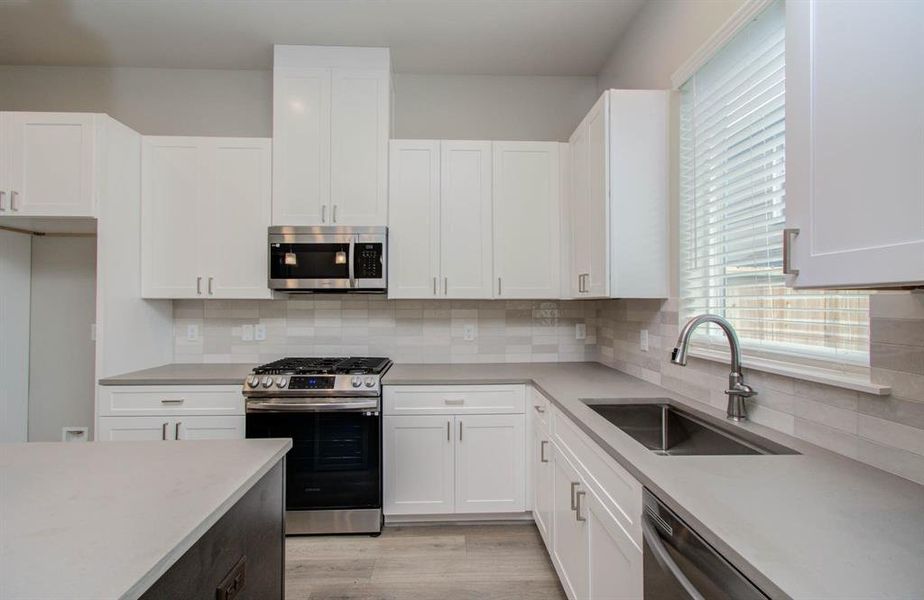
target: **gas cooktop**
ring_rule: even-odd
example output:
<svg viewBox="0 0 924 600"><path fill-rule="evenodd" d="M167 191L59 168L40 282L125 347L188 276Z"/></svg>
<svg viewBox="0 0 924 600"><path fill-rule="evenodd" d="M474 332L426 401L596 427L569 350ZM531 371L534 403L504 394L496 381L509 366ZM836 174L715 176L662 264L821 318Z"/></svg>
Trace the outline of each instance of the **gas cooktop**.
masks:
<svg viewBox="0 0 924 600"><path fill-rule="evenodd" d="M378 375L384 372L391 364L391 359L380 357L317 357L299 358L287 357L258 367L253 370L254 375L307 375L311 374L372 375Z"/></svg>

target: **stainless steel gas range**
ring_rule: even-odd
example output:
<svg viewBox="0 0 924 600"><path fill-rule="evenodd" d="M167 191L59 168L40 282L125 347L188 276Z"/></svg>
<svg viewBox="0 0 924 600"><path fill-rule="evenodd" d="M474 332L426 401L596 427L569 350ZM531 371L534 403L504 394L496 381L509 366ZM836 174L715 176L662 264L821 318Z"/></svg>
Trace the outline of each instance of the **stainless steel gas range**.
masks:
<svg viewBox="0 0 924 600"><path fill-rule="evenodd" d="M286 459L286 534L380 533L382 521L382 450L381 377L393 363L386 358L351 357L347 358L287 358L258 367L244 380L243 393L246 398L246 438L293 438L293 447Z"/></svg>

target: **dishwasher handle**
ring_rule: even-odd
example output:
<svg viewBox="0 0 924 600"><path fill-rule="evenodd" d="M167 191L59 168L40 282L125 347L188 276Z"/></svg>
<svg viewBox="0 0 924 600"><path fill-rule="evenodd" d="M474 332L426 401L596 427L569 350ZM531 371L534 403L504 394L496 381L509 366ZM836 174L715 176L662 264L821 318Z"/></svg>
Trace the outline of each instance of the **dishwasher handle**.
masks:
<svg viewBox="0 0 924 600"><path fill-rule="evenodd" d="M663 570L670 574L682 588L691 600L705 600L704 596L700 593L676 563L667 550L649 515L644 513L641 522L644 540L649 546L655 559Z"/></svg>

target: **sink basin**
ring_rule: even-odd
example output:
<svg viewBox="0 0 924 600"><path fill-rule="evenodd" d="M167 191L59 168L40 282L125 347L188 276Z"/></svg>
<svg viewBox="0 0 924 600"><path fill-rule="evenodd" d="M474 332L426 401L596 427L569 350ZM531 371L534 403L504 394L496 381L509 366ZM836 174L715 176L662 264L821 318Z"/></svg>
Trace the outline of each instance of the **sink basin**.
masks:
<svg viewBox="0 0 924 600"><path fill-rule="evenodd" d="M798 454L798 452L747 432L738 433L665 403L608 403L604 400L584 401L591 409L655 453L663 455L745 455Z"/></svg>

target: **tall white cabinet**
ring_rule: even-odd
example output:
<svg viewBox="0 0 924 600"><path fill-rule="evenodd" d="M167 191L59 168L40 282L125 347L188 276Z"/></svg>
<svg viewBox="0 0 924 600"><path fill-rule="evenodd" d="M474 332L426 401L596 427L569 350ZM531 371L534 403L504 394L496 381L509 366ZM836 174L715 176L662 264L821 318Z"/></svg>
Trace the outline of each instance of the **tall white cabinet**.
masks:
<svg viewBox="0 0 924 600"><path fill-rule="evenodd" d="M270 140L262 138L204 138L146 136L143 141L142 156L142 296L148 298L270 298L267 283L267 252L266 231L270 221L271 159Z"/></svg>
<svg viewBox="0 0 924 600"><path fill-rule="evenodd" d="M67 217L95 217L96 199L96 143L101 115L77 113L3 112L0 115L0 216Z"/></svg>
<svg viewBox="0 0 924 600"><path fill-rule="evenodd" d="M789 284L798 288L924 285L924 131L924 111L920 108L924 93L924 69L920 66L924 51L924 4L899 0L861 0L845 3L811 1L786 3L786 228L796 231L787 234Z"/></svg>
<svg viewBox="0 0 924 600"><path fill-rule="evenodd" d="M390 54L388 48L357 48L277 45L274 54L273 97L273 201L272 222L277 225L384 225L387 217L388 144L391 114Z"/></svg>
<svg viewBox="0 0 924 600"><path fill-rule="evenodd" d="M669 92L656 90L606 90L570 137L570 191L565 200L569 216L567 241L571 258L565 287L573 298L652 298L667 297L669 280L669 105Z"/></svg>

